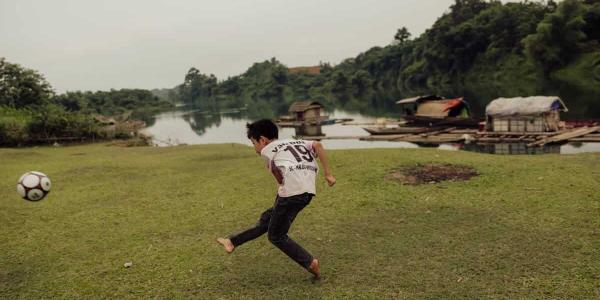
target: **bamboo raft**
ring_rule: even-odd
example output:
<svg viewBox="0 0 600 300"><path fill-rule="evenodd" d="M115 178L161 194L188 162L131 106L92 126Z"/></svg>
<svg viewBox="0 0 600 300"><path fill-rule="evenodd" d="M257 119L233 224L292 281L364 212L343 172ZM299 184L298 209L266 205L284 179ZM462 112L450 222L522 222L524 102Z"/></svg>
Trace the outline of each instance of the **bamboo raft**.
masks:
<svg viewBox="0 0 600 300"><path fill-rule="evenodd" d="M556 132L496 132L478 131L475 129L457 129L453 127L444 129L420 133L395 134L383 135L357 136L298 136L297 138L309 140L325 140L348 139L355 139L365 141L397 141L427 144L460 143L464 142L477 143L526 143L528 147L535 147L550 144L573 142L600 142L600 126L587 126L569 129Z"/></svg>
<svg viewBox="0 0 600 300"><path fill-rule="evenodd" d="M363 129L372 135L384 135L405 134L418 134L437 130L440 128L430 127L417 127L401 126L396 127L367 127Z"/></svg>

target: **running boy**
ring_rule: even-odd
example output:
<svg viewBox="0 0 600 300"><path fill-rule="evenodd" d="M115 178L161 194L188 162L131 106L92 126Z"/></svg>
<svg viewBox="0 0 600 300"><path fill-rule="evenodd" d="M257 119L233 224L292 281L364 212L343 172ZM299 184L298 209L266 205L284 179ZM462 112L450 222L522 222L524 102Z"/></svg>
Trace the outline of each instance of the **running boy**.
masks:
<svg viewBox="0 0 600 300"><path fill-rule="evenodd" d="M320 158L327 183L332 186L336 183L336 179L332 176L324 148L320 142L288 139L278 140L278 128L271 120L263 119L247 125L247 136L252 142L256 152L265 160L267 168L272 172L279 185L276 199L273 206L262 213L258 222L255 226L227 238L218 238L217 242L223 245L227 253L231 253L235 248L268 232L268 240L292 259L313 274L316 279L320 278L319 261L294 241L287 234L294 219L301 210L310 203L312 197L316 195L315 183L318 171L318 165L315 158Z"/></svg>

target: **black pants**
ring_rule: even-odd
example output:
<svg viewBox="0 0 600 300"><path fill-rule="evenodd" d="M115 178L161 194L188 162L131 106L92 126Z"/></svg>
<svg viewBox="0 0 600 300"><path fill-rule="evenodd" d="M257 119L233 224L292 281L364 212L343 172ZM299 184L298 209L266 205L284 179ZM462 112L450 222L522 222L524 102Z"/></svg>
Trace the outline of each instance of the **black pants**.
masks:
<svg viewBox="0 0 600 300"><path fill-rule="evenodd" d="M239 246L262 235L268 231L268 240L292 259L305 268L308 268L313 259L310 254L287 235L289 229L296 216L303 208L309 204L314 194L305 193L303 194L287 197L277 197L273 207L268 209L262 213L258 222L255 226L240 233L229 237L235 247Z"/></svg>

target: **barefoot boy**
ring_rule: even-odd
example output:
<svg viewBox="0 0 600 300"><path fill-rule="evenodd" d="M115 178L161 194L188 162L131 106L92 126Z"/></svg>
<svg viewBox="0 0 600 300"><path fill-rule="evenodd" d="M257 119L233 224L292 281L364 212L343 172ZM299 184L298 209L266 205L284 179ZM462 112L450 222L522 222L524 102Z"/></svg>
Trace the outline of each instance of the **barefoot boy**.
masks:
<svg viewBox="0 0 600 300"><path fill-rule="evenodd" d="M296 216L303 208L309 204L312 198L316 194L315 183L318 171L317 157L321 162L326 180L331 187L336 183L336 179L332 176L323 146L318 142L288 139L278 140L278 128L271 120L263 119L247 125L247 136L252 142L257 153L265 160L267 167L272 173L279 184L277 196L273 207L264 211L256 225L240 233L233 235L228 238L218 238L217 241L224 246L225 250L230 253L237 247L266 233L270 242L299 264L310 272L318 279L320 276L319 261L299 245L287 235L289 229Z"/></svg>

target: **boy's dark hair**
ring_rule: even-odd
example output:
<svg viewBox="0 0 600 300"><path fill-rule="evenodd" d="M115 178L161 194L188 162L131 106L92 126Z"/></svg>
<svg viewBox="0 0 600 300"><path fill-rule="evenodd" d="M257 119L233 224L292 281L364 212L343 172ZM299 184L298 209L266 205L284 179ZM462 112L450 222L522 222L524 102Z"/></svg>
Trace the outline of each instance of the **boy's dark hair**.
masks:
<svg viewBox="0 0 600 300"><path fill-rule="evenodd" d="M248 139L252 138L257 141L260 139L260 136L263 136L270 140L277 139L278 137L278 128L276 124L272 121L268 119L263 119L250 123L246 123L247 131L247 135Z"/></svg>

